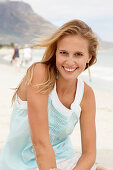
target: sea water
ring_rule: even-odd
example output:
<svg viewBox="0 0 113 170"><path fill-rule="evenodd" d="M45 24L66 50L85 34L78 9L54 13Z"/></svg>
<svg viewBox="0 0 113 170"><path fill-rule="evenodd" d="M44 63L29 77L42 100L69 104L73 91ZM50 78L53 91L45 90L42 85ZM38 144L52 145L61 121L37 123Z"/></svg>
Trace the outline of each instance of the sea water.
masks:
<svg viewBox="0 0 113 170"><path fill-rule="evenodd" d="M84 73L83 71L82 77L87 83L93 87L94 85L97 89L101 90L105 90L108 91L113 92L113 51L108 50L106 51L99 51L97 57L97 63L95 64L91 67L90 66L91 77L91 81L90 81L88 73L88 71L87 69Z"/></svg>

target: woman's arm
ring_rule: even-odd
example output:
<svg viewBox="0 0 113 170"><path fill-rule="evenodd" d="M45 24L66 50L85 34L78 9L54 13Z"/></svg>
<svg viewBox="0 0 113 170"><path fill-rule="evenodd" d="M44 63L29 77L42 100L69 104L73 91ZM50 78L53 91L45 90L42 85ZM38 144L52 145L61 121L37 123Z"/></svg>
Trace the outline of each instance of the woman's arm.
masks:
<svg viewBox="0 0 113 170"><path fill-rule="evenodd" d="M76 167L72 170L90 170L92 167L95 161L96 157L96 133L95 120L96 106L95 101L95 97L93 91L89 86L85 84L85 87L83 99L81 103L82 112L80 118L80 124L81 134L82 150L82 154L80 158L77 163Z"/></svg>
<svg viewBox="0 0 113 170"><path fill-rule="evenodd" d="M46 94L36 93L36 92L30 84L27 88L27 93L28 111L28 115L31 133L31 137L35 154L37 163L40 170L50 170L50 168L56 168L56 163L54 151L50 142L49 137L48 117L48 94ZM42 82L46 76L46 66L43 64L37 64L34 69L34 73L32 83L32 85L40 83L42 83Z"/></svg>

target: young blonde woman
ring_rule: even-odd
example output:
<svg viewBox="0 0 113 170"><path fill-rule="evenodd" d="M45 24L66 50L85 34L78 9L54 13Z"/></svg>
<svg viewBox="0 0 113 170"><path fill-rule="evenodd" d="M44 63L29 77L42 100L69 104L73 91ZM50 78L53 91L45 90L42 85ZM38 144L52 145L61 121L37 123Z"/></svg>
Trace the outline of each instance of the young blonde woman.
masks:
<svg viewBox="0 0 113 170"><path fill-rule="evenodd" d="M96 139L95 116L95 110L96 112L94 92L90 86L89 86L78 77L85 70L96 62L96 55L98 42L91 28L85 23L79 20L72 20L62 26L49 38L36 46L46 47L46 50L40 63L35 63L28 69L26 74L16 91L13 97L13 110L11 120L10 132L6 143L0 157L0 170L31 170L35 169L44 170L58 170L56 169L65 170L90 170L95 161L96 155ZM82 150L81 157L77 160L75 152L70 140L69 136L72 132L75 126L80 119Z"/></svg>

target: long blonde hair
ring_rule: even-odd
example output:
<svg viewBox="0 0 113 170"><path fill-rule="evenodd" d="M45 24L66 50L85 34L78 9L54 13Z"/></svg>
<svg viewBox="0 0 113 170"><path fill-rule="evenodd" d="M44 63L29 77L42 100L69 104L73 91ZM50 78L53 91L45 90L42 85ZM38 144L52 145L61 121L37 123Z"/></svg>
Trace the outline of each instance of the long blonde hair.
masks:
<svg viewBox="0 0 113 170"><path fill-rule="evenodd" d="M97 60L96 55L97 57L97 52L98 42L97 38L91 28L84 22L80 20L72 20L66 23L56 30L57 31L50 36L50 37L35 45L33 46L38 47L46 47L41 63L46 64L47 68L47 79L43 82L40 84L36 85L36 86L40 92L44 94L44 93L49 92L53 89L57 73L56 66L56 55L55 57L57 46L57 42L62 38L68 35L79 35L84 38L88 40L89 44L89 53L92 57L90 61L88 65L87 64L85 69L87 69L89 64L89 66L90 66L96 63ZM26 77L26 85L32 84L31 83L32 81L34 68L35 66L38 62L36 62L29 67L26 74L24 78ZM16 90L13 96L12 101L13 102L17 93L18 90L22 82L21 80L21 82L17 88L14 90Z"/></svg>

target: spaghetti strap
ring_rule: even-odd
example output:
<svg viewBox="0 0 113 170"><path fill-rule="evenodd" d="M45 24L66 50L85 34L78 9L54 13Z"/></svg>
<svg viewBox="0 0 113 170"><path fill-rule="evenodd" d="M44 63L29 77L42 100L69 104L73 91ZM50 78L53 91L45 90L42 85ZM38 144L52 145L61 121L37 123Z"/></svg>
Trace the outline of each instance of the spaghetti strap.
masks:
<svg viewBox="0 0 113 170"><path fill-rule="evenodd" d="M78 79L78 84L77 88L76 95L74 103L76 103L80 105L81 102L83 97L84 89L84 83L79 77Z"/></svg>

